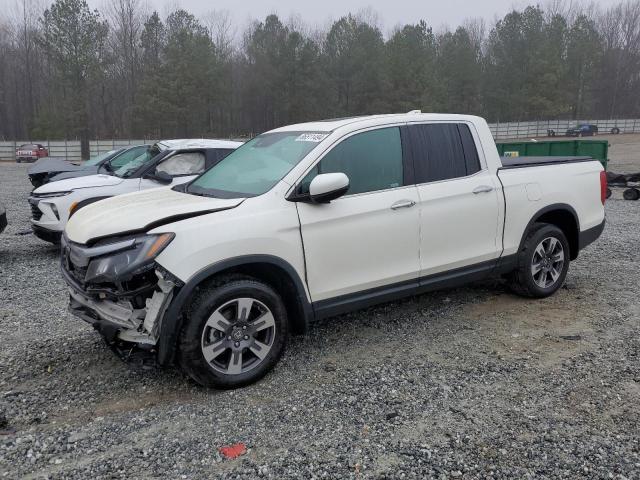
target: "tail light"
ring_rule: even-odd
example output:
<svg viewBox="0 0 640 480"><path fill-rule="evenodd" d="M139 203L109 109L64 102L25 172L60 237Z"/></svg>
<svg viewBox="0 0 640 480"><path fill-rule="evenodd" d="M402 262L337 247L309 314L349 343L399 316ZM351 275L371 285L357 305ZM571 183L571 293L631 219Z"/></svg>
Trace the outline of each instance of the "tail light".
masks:
<svg viewBox="0 0 640 480"><path fill-rule="evenodd" d="M601 201L604 206L607 196L607 187L608 189L606 173L605 171L601 171L600 174L600 179Z"/></svg>

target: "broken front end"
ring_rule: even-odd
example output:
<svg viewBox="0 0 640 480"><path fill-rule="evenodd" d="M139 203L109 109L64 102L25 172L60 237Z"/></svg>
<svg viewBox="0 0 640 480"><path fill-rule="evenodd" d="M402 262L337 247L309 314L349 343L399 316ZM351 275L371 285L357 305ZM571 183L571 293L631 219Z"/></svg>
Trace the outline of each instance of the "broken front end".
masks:
<svg viewBox="0 0 640 480"><path fill-rule="evenodd" d="M69 311L95 327L118 353L133 352L132 346L153 352L158 341L162 319L171 302L176 289L182 286L181 282L155 262L155 258L173 239L174 233L146 234L104 239L88 245L73 243L64 234L61 243L61 265L63 276L69 287L70 300Z"/></svg>

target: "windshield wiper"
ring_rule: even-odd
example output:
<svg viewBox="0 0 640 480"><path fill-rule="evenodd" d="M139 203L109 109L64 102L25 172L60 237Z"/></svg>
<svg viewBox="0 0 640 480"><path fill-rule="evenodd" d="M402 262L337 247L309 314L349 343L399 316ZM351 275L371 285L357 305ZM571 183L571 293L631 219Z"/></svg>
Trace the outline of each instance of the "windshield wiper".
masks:
<svg viewBox="0 0 640 480"><path fill-rule="evenodd" d="M182 193L190 194L191 195L204 197L211 198L217 198L215 195L200 191L196 192L188 190L188 183L184 183L186 184L180 184L173 187L172 190Z"/></svg>

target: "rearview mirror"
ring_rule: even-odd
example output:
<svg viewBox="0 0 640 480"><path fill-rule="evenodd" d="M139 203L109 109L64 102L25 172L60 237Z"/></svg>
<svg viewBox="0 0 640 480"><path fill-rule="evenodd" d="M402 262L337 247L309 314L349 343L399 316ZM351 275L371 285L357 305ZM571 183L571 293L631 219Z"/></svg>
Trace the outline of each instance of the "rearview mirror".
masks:
<svg viewBox="0 0 640 480"><path fill-rule="evenodd" d="M348 191L349 187L349 179L345 173L327 173L318 175L310 182L309 191L310 198L313 203L327 203L340 197Z"/></svg>
<svg viewBox="0 0 640 480"><path fill-rule="evenodd" d="M164 185L172 184L173 179L170 175L165 172L159 171L159 172L144 174L143 178L151 180Z"/></svg>

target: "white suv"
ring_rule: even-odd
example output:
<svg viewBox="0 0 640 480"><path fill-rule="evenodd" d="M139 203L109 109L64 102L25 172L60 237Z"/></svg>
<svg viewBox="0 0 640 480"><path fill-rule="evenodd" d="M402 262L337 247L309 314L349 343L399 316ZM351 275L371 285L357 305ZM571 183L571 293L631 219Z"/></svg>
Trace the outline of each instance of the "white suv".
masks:
<svg viewBox="0 0 640 480"><path fill-rule="evenodd" d="M252 382L264 375L279 359L290 331L304 331L310 321L444 286L451 286L496 274L508 275L515 291L529 297L552 295L563 283L571 260L603 231L606 178L600 163L589 158L524 158L501 161L487 123L479 117L412 113L326 121L282 127L254 138L193 181L177 186L116 197L82 209L70 219L62 245L62 272L69 287L71 312L94 326L116 350L130 351L133 344L150 352L162 366L176 361L191 377L205 386L232 387Z"/></svg>
<svg viewBox="0 0 640 480"><path fill-rule="evenodd" d="M34 234L43 240L53 243L59 243L62 232L69 218L83 207L101 200L122 194L188 182L222 159L243 143L223 140L165 140L152 145L143 153L121 166L111 174L98 174L50 182L34 190L29 199L32 215L31 223Z"/></svg>

